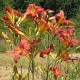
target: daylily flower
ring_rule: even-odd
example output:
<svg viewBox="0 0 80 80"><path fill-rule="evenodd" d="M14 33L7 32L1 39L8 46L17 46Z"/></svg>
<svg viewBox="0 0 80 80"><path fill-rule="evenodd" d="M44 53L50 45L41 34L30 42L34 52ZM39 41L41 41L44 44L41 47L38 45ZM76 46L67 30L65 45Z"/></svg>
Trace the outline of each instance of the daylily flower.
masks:
<svg viewBox="0 0 80 80"><path fill-rule="evenodd" d="M68 48L69 44L69 40L64 40L62 45L65 46L67 46Z"/></svg>
<svg viewBox="0 0 80 80"><path fill-rule="evenodd" d="M60 38L59 39L60 41L67 40L71 37L70 36L66 31L64 31L60 33Z"/></svg>
<svg viewBox="0 0 80 80"><path fill-rule="evenodd" d="M63 18L64 20L65 16L64 18L64 14L63 10L59 10L61 11L54 16L57 18Z"/></svg>
<svg viewBox="0 0 80 80"><path fill-rule="evenodd" d="M23 32L20 31L21 29L17 27L14 27L10 25L8 25L9 30L10 29L19 35L28 39Z"/></svg>
<svg viewBox="0 0 80 80"><path fill-rule="evenodd" d="M44 55L49 55L52 50L53 52L54 48L53 44L50 44L49 46L40 53L40 57L44 57Z"/></svg>
<svg viewBox="0 0 80 80"><path fill-rule="evenodd" d="M41 19L40 21L39 19L40 25L40 32L42 32L47 31L47 30L49 27L48 23L43 19Z"/></svg>
<svg viewBox="0 0 80 80"><path fill-rule="evenodd" d="M1 20L5 22L9 20L8 16L6 15L8 14L4 14Z"/></svg>
<svg viewBox="0 0 80 80"><path fill-rule="evenodd" d="M19 16L23 16L21 15L23 14L18 11L13 9L9 6L6 6L6 12L7 10L10 14L14 13L12 14Z"/></svg>
<svg viewBox="0 0 80 80"><path fill-rule="evenodd" d="M3 15L2 19L5 22L9 24L11 24L13 25L16 24L16 23L19 25L20 23L19 24L17 23L17 20L18 22L20 21L21 23L27 17L18 11L11 8L10 6L6 6L6 14ZM17 15L18 17L16 17ZM20 18L19 18L20 17Z"/></svg>
<svg viewBox="0 0 80 80"><path fill-rule="evenodd" d="M75 39L71 39L70 42L70 46L73 47L79 43L79 41Z"/></svg>
<svg viewBox="0 0 80 80"><path fill-rule="evenodd" d="M70 58L69 54L67 50L63 50L65 51L61 51L59 57L57 58L64 60L69 59Z"/></svg>
<svg viewBox="0 0 80 80"><path fill-rule="evenodd" d="M41 15L40 14L44 15L44 8L43 8L40 6L36 6L36 7L37 14ZM45 14L46 14L46 13L45 12Z"/></svg>
<svg viewBox="0 0 80 80"><path fill-rule="evenodd" d="M26 14L29 15L35 16L36 14L36 9L35 4L29 4L29 6L26 11Z"/></svg>
<svg viewBox="0 0 80 80"><path fill-rule="evenodd" d="M47 48L40 53L40 57L44 57L45 53L47 55L49 55L50 51L50 48Z"/></svg>
<svg viewBox="0 0 80 80"><path fill-rule="evenodd" d="M64 31L60 28L59 28L55 30L55 34L54 35L55 37L62 32Z"/></svg>
<svg viewBox="0 0 80 80"><path fill-rule="evenodd" d="M72 21L68 20L64 20L63 24L66 25L74 24Z"/></svg>
<svg viewBox="0 0 80 80"><path fill-rule="evenodd" d="M75 29L73 28L75 27L72 27L68 29L67 32L70 36L72 36Z"/></svg>
<svg viewBox="0 0 80 80"><path fill-rule="evenodd" d="M57 65L56 64L54 68L50 67L50 70L54 71L53 72L53 74L54 78L58 78L60 76L64 76L66 74L64 73L60 70L60 68L58 64Z"/></svg>
<svg viewBox="0 0 80 80"><path fill-rule="evenodd" d="M34 4L29 4L29 6L26 11L27 16L28 15L32 15L33 17L38 15L39 14L45 15L41 13L45 12L44 11L44 10L41 6L37 6Z"/></svg>
<svg viewBox="0 0 80 80"><path fill-rule="evenodd" d="M19 55L15 55L14 58L14 60L17 64L19 57Z"/></svg>
<svg viewBox="0 0 80 80"><path fill-rule="evenodd" d="M67 30L62 30L61 28L57 28L59 29L56 29L54 36L58 36L56 35L60 34L60 38L58 39L61 41L65 41L63 40L68 41L69 41L71 36L73 36L74 28L70 28Z"/></svg>
<svg viewBox="0 0 80 80"><path fill-rule="evenodd" d="M74 24L72 21L68 20L66 20L66 18L64 14L63 10L59 10L61 11L54 16L58 19L58 24L70 25Z"/></svg>
<svg viewBox="0 0 80 80"><path fill-rule="evenodd" d="M30 44L34 45L35 44L41 41L40 37L39 39L35 40L30 39L32 40L30 40Z"/></svg>
<svg viewBox="0 0 80 80"><path fill-rule="evenodd" d="M72 35L73 36L74 29L75 28L71 27L67 30L63 30L60 28L56 30L54 36L57 36L59 33L60 37L59 40L62 41L63 41L63 45L66 46L64 45L68 46L73 47L79 43L79 41L75 39L71 39Z"/></svg>
<svg viewBox="0 0 80 80"><path fill-rule="evenodd" d="M47 31L50 32L51 35L55 30L57 27L57 25L53 25L53 22L48 21L48 26Z"/></svg>
<svg viewBox="0 0 80 80"><path fill-rule="evenodd" d="M23 40L22 38L20 43L14 50L8 51L7 52L15 55L15 56L14 58L15 62L17 62L18 56L21 55L25 56L29 50L30 48L29 44L27 39L23 38Z"/></svg>
<svg viewBox="0 0 80 80"><path fill-rule="evenodd" d="M77 45L79 42L79 40L75 39L67 39L69 40L64 40L63 43L64 47L65 45L68 46L73 47Z"/></svg>

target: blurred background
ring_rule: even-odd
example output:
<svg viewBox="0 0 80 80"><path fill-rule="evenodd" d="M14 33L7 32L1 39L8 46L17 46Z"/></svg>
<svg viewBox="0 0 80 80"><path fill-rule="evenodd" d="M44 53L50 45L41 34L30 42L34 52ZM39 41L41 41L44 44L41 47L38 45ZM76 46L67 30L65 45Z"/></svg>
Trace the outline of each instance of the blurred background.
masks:
<svg viewBox="0 0 80 80"><path fill-rule="evenodd" d="M0 52L5 52L7 47L6 45L5 47L5 42L2 37L1 32L4 31L5 32L6 31L4 27L4 24L1 20L2 16L6 11L5 12L5 7L9 5L10 6L15 9L23 13L25 12L27 7L28 7L29 4L33 3L37 5L41 6L46 9L50 9L56 12L52 13L55 14L59 12L59 10L63 9L62 10L64 11L67 18L68 19L72 20L75 24L74 24L76 32L75 30L75 37L77 37L80 41L80 0L0 0ZM79 48L80 45L78 45L78 48L76 48L76 52L80 52L80 46ZM25 25L27 24L28 25L32 25L30 24L25 23L26 24L22 25L22 27L24 30L25 33Z"/></svg>

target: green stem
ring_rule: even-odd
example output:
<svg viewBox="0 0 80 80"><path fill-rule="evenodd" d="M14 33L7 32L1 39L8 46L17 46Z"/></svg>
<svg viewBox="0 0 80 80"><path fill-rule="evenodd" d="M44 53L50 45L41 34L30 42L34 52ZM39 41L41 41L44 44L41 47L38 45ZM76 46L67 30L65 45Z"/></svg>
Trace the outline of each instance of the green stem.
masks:
<svg viewBox="0 0 80 80"><path fill-rule="evenodd" d="M57 80L57 78L54 79Z"/></svg>
<svg viewBox="0 0 80 80"><path fill-rule="evenodd" d="M47 66L47 75L46 80L49 80L49 55L47 55L47 64L46 62Z"/></svg>
<svg viewBox="0 0 80 80"><path fill-rule="evenodd" d="M47 64L47 70L46 74L47 74L46 80L49 80L49 55L47 55L47 61L46 66ZM48 35L47 40L49 46L49 32Z"/></svg>
<svg viewBox="0 0 80 80"><path fill-rule="evenodd" d="M29 62L28 71L28 80L29 80L30 76L30 68L31 60L29 58Z"/></svg>
<svg viewBox="0 0 80 80"><path fill-rule="evenodd" d="M14 79L15 75L14 74L12 79L15 80L15 77Z"/></svg>
<svg viewBox="0 0 80 80"><path fill-rule="evenodd" d="M21 79L22 77L22 65L21 67Z"/></svg>
<svg viewBox="0 0 80 80"><path fill-rule="evenodd" d="M32 54L32 80L34 80L34 54Z"/></svg>

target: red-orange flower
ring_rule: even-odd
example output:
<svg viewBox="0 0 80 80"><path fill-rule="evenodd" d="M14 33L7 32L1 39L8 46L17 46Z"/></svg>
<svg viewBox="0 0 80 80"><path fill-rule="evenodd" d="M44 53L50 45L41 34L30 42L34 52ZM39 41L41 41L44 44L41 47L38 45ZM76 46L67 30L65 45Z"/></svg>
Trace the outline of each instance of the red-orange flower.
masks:
<svg viewBox="0 0 80 80"><path fill-rule="evenodd" d="M63 24L66 25L74 24L72 21L68 20L64 20Z"/></svg>
<svg viewBox="0 0 80 80"><path fill-rule="evenodd" d="M70 40L70 37L73 36L74 28L70 28L67 30L62 30L61 28L57 28L59 29L56 29L54 36L58 36L56 35L60 34L60 36L59 40L61 41L65 40L66 41Z"/></svg>
<svg viewBox="0 0 80 80"><path fill-rule="evenodd" d="M19 57L19 55L15 55L14 58L14 60L17 64Z"/></svg>
<svg viewBox="0 0 80 80"><path fill-rule="evenodd" d="M32 40L30 40L30 44L33 45L41 41L40 37L39 39L35 40L30 39Z"/></svg>
<svg viewBox="0 0 80 80"><path fill-rule="evenodd" d="M51 50L52 52L54 49L54 48L53 44L50 44L49 46L40 53L40 57L44 57L44 55L49 55Z"/></svg>
<svg viewBox="0 0 80 80"><path fill-rule="evenodd" d="M67 31L67 33L71 36L72 36L75 29L73 28L75 27L70 27Z"/></svg>
<svg viewBox="0 0 80 80"><path fill-rule="evenodd" d="M70 46L73 47L79 43L79 41L75 39L71 39L70 42Z"/></svg>
<svg viewBox="0 0 80 80"><path fill-rule="evenodd" d="M64 14L63 10L59 10L61 11L54 16L58 19L59 19L58 22L60 24L69 25L74 24L72 21L68 20L66 20L66 18Z"/></svg>
<svg viewBox="0 0 80 80"><path fill-rule="evenodd" d="M10 29L19 35L28 39L23 32L19 31L22 29L18 27L13 27L12 25L8 25L9 30Z"/></svg>
<svg viewBox="0 0 80 80"><path fill-rule="evenodd" d="M55 30L55 34L54 35L55 37L62 32L64 31L60 28L59 28Z"/></svg>
<svg viewBox="0 0 80 80"><path fill-rule="evenodd" d="M20 23L19 22L21 22L22 21L25 20L23 19L23 14L16 10L13 9L10 6L6 6L6 14L3 15L2 20L8 24L11 24L11 25L19 25ZM16 23L18 21L18 24ZM17 18L16 16L18 16ZM19 18L19 17L21 17ZM21 18L21 19L20 19Z"/></svg>
<svg viewBox="0 0 80 80"><path fill-rule="evenodd" d="M64 19L65 18L63 10L59 10L61 11L55 15L57 17L55 18L60 18Z"/></svg>
<svg viewBox="0 0 80 80"><path fill-rule="evenodd" d="M29 15L35 16L36 15L36 11L35 4L29 4L29 6L26 11L26 14Z"/></svg>
<svg viewBox="0 0 80 80"><path fill-rule="evenodd" d="M44 11L44 10L41 6L37 6L34 4L29 4L29 6L26 11L27 16L28 15L37 16L38 14L42 15L40 14L45 15L41 13L45 12Z"/></svg>
<svg viewBox="0 0 80 80"><path fill-rule="evenodd" d="M7 21L10 19L8 18L7 14L4 14L2 18L2 21L6 22Z"/></svg>
<svg viewBox="0 0 80 80"><path fill-rule="evenodd" d="M17 62L18 56L21 55L25 56L30 48L29 44L27 39L23 38L22 40L21 38L21 41L19 45L13 50L9 51L6 52L8 52L15 55L14 59L15 61L16 62Z"/></svg>
<svg viewBox="0 0 80 80"><path fill-rule="evenodd" d="M40 57L44 57L45 53L47 55L49 55L50 51L50 48L47 48L40 53Z"/></svg>
<svg viewBox="0 0 80 80"><path fill-rule="evenodd" d="M10 6L6 6L6 10L10 13L12 14L13 12L13 14L19 16L23 16L21 15L23 14L18 11L11 8Z"/></svg>
<svg viewBox="0 0 80 80"><path fill-rule="evenodd" d="M60 68L58 64L57 65L56 64L54 68L50 67L50 70L54 71L53 72L53 74L54 78L58 78L60 76L64 76L66 74L64 73L60 70Z"/></svg>
<svg viewBox="0 0 80 80"><path fill-rule="evenodd" d="M66 60L70 58L69 54L67 50L63 50L65 51L61 51L59 58L59 59Z"/></svg>
<svg viewBox="0 0 80 80"><path fill-rule="evenodd" d="M48 23L43 19L41 19L40 21L39 19L40 25L40 32L42 32L47 31L47 30L49 27Z"/></svg>

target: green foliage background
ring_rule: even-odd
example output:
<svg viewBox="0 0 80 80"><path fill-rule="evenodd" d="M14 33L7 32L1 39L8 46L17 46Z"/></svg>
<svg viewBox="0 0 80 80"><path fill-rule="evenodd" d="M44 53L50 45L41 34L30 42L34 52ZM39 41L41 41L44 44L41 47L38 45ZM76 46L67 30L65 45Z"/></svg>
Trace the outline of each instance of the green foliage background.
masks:
<svg viewBox="0 0 80 80"><path fill-rule="evenodd" d="M4 25L2 21L1 20L2 16L5 12L5 7L9 5L10 6L15 9L23 13L25 12L27 7L28 7L29 4L33 3L37 5L41 6L46 9L50 9L56 12L54 12L55 15L58 11L59 12L60 9L64 10L65 14L67 18L72 20L75 24L75 28L76 30L75 34L78 39L80 40L80 0L0 0L0 39L1 37L1 32L6 30L5 29L3 26ZM29 26L34 25L32 24L28 24L25 22L24 25L21 26L24 28L25 31L25 27L26 29L28 25ZM25 25L27 24L27 26Z"/></svg>
<svg viewBox="0 0 80 80"><path fill-rule="evenodd" d="M55 14L58 12L59 12L60 9L64 10L65 14L66 15L68 19L72 19L75 23L75 24L77 27L76 28L78 32L76 32L79 37L80 37L78 33L79 33L80 27L79 28L80 24L80 0L0 0L0 32L4 29L3 26L1 19L3 14L4 12L5 14L5 7L8 5L15 9L19 10L21 12L25 12L26 10L26 9L30 3L33 3L40 6L44 7L46 9L50 9L56 12L53 13Z"/></svg>

